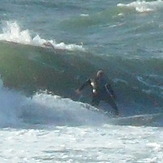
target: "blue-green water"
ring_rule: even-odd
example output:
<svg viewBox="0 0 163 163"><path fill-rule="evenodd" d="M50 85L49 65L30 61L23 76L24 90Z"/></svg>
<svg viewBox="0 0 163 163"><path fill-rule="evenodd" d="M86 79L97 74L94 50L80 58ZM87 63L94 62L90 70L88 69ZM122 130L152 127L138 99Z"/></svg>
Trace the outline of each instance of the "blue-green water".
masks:
<svg viewBox="0 0 163 163"><path fill-rule="evenodd" d="M94 0L89 1L81 0L1 0L0 5L0 121L1 149L0 162L28 162L36 163L45 162L49 163L54 162L108 162L112 163L123 162L156 162L161 163L163 159L162 129L163 123L162 113L163 105L163 14L163 1L159 0L155 1L149 0L144 1ZM94 76L99 69L103 69L106 73L111 81L114 90L117 97L116 102L120 112L120 116L143 114L142 116L133 116L129 118L112 118L97 110L84 102L90 102L90 98L91 94L89 89L83 90L83 96L76 95L75 91L84 81L90 77ZM101 107L108 107L111 112L111 107L106 104L102 103Z"/></svg>
<svg viewBox="0 0 163 163"><path fill-rule="evenodd" d="M113 86L117 95L117 102L123 107L131 108L129 113L148 113L162 111L163 85L163 60L162 37L162 31L163 27L162 20L163 1L138 1L134 2L130 1L123 3L116 1L111 2L105 1L99 1L83 2L82 0L65 2L67 1L25 1L9 0L1 3L0 16L1 14L0 55L0 68L1 78L5 87L22 91L27 95L32 95L40 91L45 91L61 96L70 98L77 100L74 90L80 86L88 77L93 76L98 69L104 69L108 76L113 82ZM125 114L129 111L122 108L121 112Z"/></svg>
<svg viewBox="0 0 163 163"><path fill-rule="evenodd" d="M0 54L1 60L0 71L3 82L6 87L22 90L28 93L35 93L41 90L46 90L62 96L69 97L75 96L74 91L83 81L94 74L99 69L104 69L109 77L112 81L118 97L118 101L120 105L128 105L133 108L140 104L141 110L145 110L145 112L156 112L162 108L163 88L163 60L162 37L162 32L163 26L162 22L163 14L162 16L163 1L139 1L135 2L129 1L122 3L119 1L98 1L84 2L80 0L76 1L45 1L41 0L37 1L25 1L9 0L1 3L0 16L1 14L1 32L0 36L1 42L0 47L1 51ZM148 109L149 107L153 108L152 111Z"/></svg>

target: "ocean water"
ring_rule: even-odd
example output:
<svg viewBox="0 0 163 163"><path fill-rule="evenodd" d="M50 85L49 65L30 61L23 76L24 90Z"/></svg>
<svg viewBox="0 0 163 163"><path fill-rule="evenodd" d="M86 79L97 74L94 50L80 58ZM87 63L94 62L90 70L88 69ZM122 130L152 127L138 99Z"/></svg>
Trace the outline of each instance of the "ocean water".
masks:
<svg viewBox="0 0 163 163"><path fill-rule="evenodd" d="M132 163L161 163L163 159L163 129L163 49L162 45L163 39L163 0L157 0L135 1L131 0L121 1L116 0L112 1L100 0L85 1L81 0L54 0L2 0L0 7L0 133L1 137L0 144L0 162L6 163L10 162L17 163L38 163L67 162L72 163L76 162L81 163L87 162ZM112 118L112 108L102 102L100 107L108 107L110 110L110 116L104 114L104 113L89 105L90 99L90 89L84 90L82 96L76 95L75 90L88 78L94 76L98 69L103 69L110 79L117 98L117 103L121 117L117 118Z"/></svg>

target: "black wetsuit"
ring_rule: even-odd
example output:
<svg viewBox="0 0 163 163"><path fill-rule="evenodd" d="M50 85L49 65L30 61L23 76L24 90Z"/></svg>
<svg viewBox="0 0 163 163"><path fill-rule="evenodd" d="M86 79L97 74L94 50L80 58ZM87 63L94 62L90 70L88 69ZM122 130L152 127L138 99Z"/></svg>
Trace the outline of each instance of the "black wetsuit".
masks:
<svg viewBox="0 0 163 163"><path fill-rule="evenodd" d="M115 94L114 96L114 91L112 89L110 84L108 84L107 79L105 77L101 77L101 78L96 77L95 79L89 79L79 88L79 92L80 91L86 87L86 86L90 85L92 88L93 92L92 96L92 100L91 104L94 106L98 106L101 100L105 101L106 102L111 105L114 110L115 110L115 114L117 115L119 114L117 106L114 100Z"/></svg>

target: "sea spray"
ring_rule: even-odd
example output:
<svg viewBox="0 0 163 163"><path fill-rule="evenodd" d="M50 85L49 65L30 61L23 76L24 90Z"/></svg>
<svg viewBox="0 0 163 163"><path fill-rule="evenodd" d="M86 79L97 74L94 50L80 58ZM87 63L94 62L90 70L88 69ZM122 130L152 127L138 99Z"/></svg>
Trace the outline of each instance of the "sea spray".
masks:
<svg viewBox="0 0 163 163"><path fill-rule="evenodd" d="M79 102L72 101L71 99L66 98L46 93L48 92L43 92L37 93L31 97L27 97L20 92L13 90L8 89L2 86L0 89L0 127L13 127L28 126L33 124L65 125L83 125L87 124L94 125L99 125L107 122L108 117L99 112L93 107L87 104L86 104Z"/></svg>
<svg viewBox="0 0 163 163"><path fill-rule="evenodd" d="M2 32L0 35L0 40L5 41L13 42L15 43L31 45L35 46L39 46L49 48L59 49L63 50L74 51L85 51L85 50L82 45L70 44L65 44L64 42L58 43L54 40L49 40L43 39L38 35L37 35L33 37L28 29L26 30L22 30L18 24L17 22L7 21L3 27Z"/></svg>

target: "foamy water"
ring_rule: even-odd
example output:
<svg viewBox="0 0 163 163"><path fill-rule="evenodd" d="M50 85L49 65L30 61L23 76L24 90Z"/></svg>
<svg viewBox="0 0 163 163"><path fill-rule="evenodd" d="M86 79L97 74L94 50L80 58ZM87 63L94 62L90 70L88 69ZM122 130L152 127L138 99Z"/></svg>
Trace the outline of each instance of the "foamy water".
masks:
<svg viewBox="0 0 163 163"><path fill-rule="evenodd" d="M141 13L148 12L156 11L163 8L163 1L161 0L156 0L158 1L153 1L149 2L145 1L136 1L126 4L120 3L116 6L121 7L125 7L133 9L137 10L136 11Z"/></svg>
<svg viewBox="0 0 163 163"><path fill-rule="evenodd" d="M67 50L72 51L77 50L82 51L86 50L81 46L83 45L67 44L63 43L65 42L58 43L54 40L49 40L43 39L38 35L32 37L29 30L22 30L18 24L16 23L18 22L11 22L7 21L4 26L2 31L4 32L0 34L0 40L5 41L13 42L16 43L25 44L29 45L38 46L49 48L56 49Z"/></svg>
<svg viewBox="0 0 163 163"><path fill-rule="evenodd" d="M163 157L163 130L162 105L163 95L163 68L162 27L163 29L162 17L163 1L159 0L155 1L127 1L123 2L117 1L100 0L84 1L80 0L72 1L51 1L35 0L29 1L9 0L1 3L0 10L0 73L1 77L0 84L0 134L1 138L0 145L0 162L5 163L51 163L56 162L61 163L65 162L72 163L98 162L121 163L162 163ZM76 88L99 69L103 68L113 82L113 87L117 96L116 102L119 108L121 117L113 119L112 115L107 115L88 104L79 101L80 97L73 95ZM76 96L77 102L69 98ZM85 98L90 98L87 94ZM110 110L110 106L106 105Z"/></svg>

